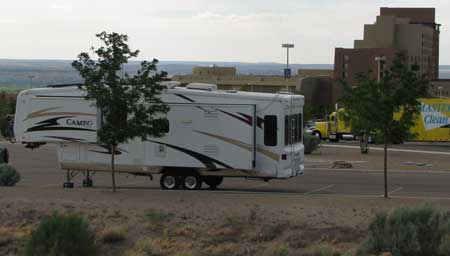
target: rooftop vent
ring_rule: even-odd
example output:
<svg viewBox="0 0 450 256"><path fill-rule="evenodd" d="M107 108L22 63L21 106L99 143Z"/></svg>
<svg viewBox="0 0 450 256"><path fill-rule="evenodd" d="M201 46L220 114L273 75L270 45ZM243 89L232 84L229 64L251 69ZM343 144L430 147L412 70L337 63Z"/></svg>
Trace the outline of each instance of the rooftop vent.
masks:
<svg viewBox="0 0 450 256"><path fill-rule="evenodd" d="M217 85L213 84L197 83L191 83L186 86L187 89L201 90L208 91L217 91Z"/></svg>
<svg viewBox="0 0 450 256"><path fill-rule="evenodd" d="M293 92L285 91L279 91L276 93L280 94L287 95L293 95Z"/></svg>
<svg viewBox="0 0 450 256"><path fill-rule="evenodd" d="M167 89L171 89L177 86L181 85L181 83L177 81L164 81L166 82L161 82L161 85L166 87Z"/></svg>

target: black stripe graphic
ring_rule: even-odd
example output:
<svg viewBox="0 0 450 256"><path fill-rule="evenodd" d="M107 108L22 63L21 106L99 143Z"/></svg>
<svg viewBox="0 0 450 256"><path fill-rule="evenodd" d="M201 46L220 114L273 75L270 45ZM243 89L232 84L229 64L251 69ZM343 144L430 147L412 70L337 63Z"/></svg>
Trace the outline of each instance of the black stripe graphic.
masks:
<svg viewBox="0 0 450 256"><path fill-rule="evenodd" d="M84 97L80 96L72 96L66 95L68 96L62 95L37 95L34 97L39 97L54 98L75 98L84 99Z"/></svg>
<svg viewBox="0 0 450 256"><path fill-rule="evenodd" d="M45 137L57 139L64 140L72 142L80 142L85 141L84 139L80 139L67 137L53 136L45 136Z"/></svg>
<svg viewBox="0 0 450 256"><path fill-rule="evenodd" d="M264 119L263 119L259 117L257 117L257 126L262 129L263 128L262 125L264 123ZM248 120L251 122L253 122L253 117L249 115L244 113L238 112L239 114L243 116Z"/></svg>
<svg viewBox="0 0 450 256"><path fill-rule="evenodd" d="M156 141L148 140L151 142L167 146L187 154L201 162L208 168L217 168L215 164L221 165L222 166L226 168L232 169L234 168L230 166L213 158L188 149L183 148L173 145Z"/></svg>
<svg viewBox="0 0 450 256"><path fill-rule="evenodd" d="M190 102L195 102L195 101L188 97L184 95L178 94L173 94L184 99Z"/></svg>
<svg viewBox="0 0 450 256"><path fill-rule="evenodd" d="M63 130L84 131L89 131L96 132L96 130L84 128L70 127L63 127L59 126L58 120L65 118L70 118L75 116L60 116L62 117L58 117L49 119L36 123L36 124L40 124L39 125L29 128L28 128L26 132L41 131L50 131Z"/></svg>
<svg viewBox="0 0 450 256"><path fill-rule="evenodd" d="M252 126L252 120L250 120L246 118L241 117L231 113L218 109L215 109L221 112L237 119L251 126Z"/></svg>

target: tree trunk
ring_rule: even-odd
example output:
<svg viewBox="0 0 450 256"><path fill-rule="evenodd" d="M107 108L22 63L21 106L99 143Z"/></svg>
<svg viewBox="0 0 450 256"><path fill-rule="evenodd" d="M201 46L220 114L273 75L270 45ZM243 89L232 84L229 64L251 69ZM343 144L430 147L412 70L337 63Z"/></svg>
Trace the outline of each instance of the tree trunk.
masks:
<svg viewBox="0 0 450 256"><path fill-rule="evenodd" d="M387 170L387 146L388 142L387 141L387 137L385 133L384 138L384 197L387 198L388 198L388 187Z"/></svg>
<svg viewBox="0 0 450 256"><path fill-rule="evenodd" d="M115 175L115 155L116 147L117 146L113 145L111 147L111 167L112 173L111 171L112 177L112 186L113 192L116 192L116 188Z"/></svg>

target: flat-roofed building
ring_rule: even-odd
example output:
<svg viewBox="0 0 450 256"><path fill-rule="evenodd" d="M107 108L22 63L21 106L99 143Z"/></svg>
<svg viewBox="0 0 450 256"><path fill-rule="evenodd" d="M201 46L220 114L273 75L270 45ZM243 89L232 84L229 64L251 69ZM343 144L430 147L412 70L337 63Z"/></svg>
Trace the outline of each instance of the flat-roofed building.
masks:
<svg viewBox="0 0 450 256"><path fill-rule="evenodd" d="M216 84L220 90L237 90L261 92L274 93L281 91L285 91L287 86L289 91L301 94L305 96L305 103L314 106L326 106L334 104L332 100L336 98L332 95L333 74L333 70L317 69L306 69L298 70L297 75L287 79L282 76L268 75L246 75L236 74L236 70L234 67L232 72L229 71L232 69L222 69L222 67L213 66L209 67L194 67L191 75L176 75L171 78L184 84L188 84L194 82Z"/></svg>
<svg viewBox="0 0 450 256"><path fill-rule="evenodd" d="M409 65L417 64L419 68L419 72L431 79L438 79L439 57L439 41L440 25L435 22L435 8L390 8L382 7L375 23L364 25L364 36L362 40L355 40L353 49L336 48L335 53L335 66L334 75L337 80L343 80L352 83L356 74L362 72L373 71L373 77L376 78L378 70L377 63L374 57L386 56L388 65L398 51L404 52L407 56Z"/></svg>

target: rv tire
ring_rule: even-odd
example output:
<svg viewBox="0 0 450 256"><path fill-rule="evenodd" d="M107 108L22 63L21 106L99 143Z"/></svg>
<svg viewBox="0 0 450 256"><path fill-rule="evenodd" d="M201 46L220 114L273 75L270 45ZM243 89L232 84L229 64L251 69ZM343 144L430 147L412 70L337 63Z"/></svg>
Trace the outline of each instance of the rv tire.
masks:
<svg viewBox="0 0 450 256"><path fill-rule="evenodd" d="M167 190L171 190L178 189L180 184L180 180L179 177L174 174L162 174L160 180L160 184L161 188Z"/></svg>
<svg viewBox="0 0 450 256"><path fill-rule="evenodd" d="M205 176L207 177L203 177L203 181L211 188L209 189L216 189L223 181L223 177L219 176Z"/></svg>
<svg viewBox="0 0 450 256"><path fill-rule="evenodd" d="M198 190L200 189L202 184L202 180L200 176L196 173L190 173L184 176L183 175L182 182L183 188L189 190Z"/></svg>
<svg viewBox="0 0 450 256"><path fill-rule="evenodd" d="M313 135L317 137L321 140L322 140L322 135L320 131L315 131L314 130Z"/></svg>

